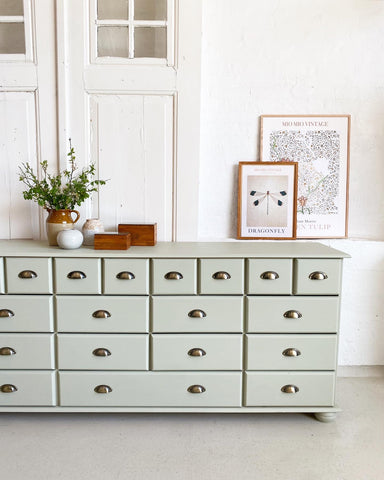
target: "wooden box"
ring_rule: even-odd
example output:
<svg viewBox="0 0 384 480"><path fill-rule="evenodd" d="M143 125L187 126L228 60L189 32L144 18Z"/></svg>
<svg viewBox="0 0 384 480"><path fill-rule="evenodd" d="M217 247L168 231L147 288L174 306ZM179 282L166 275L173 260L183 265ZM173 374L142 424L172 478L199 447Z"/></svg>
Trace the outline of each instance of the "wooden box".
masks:
<svg viewBox="0 0 384 480"><path fill-rule="evenodd" d="M152 246L156 245L157 241L157 223L152 224L118 224L118 233L131 233L131 245L138 246Z"/></svg>
<svg viewBox="0 0 384 480"><path fill-rule="evenodd" d="M128 233L99 233L94 235L94 249L101 250L126 250L130 248L131 244L131 235Z"/></svg>

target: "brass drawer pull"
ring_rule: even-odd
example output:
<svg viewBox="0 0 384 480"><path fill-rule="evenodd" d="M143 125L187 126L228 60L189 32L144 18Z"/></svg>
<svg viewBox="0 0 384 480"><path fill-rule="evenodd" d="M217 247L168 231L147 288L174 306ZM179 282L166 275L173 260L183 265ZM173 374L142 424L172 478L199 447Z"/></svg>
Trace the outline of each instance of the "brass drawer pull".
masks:
<svg viewBox="0 0 384 480"><path fill-rule="evenodd" d="M127 271L121 271L123 272L119 272L116 276L117 279L122 280L131 280L135 279L135 275L131 272Z"/></svg>
<svg viewBox="0 0 384 480"><path fill-rule="evenodd" d="M299 388L297 386L293 385L286 385L282 387L281 390L283 393L292 394L299 392Z"/></svg>
<svg viewBox="0 0 384 480"><path fill-rule="evenodd" d="M283 351L282 354L283 355L287 357L297 357L301 355L301 351L295 348L288 348Z"/></svg>
<svg viewBox="0 0 384 480"><path fill-rule="evenodd" d="M168 280L179 280L183 279L183 275L179 272L177 272L171 271L173 272L169 272L164 275L164 278Z"/></svg>
<svg viewBox="0 0 384 480"><path fill-rule="evenodd" d="M4 347L0 348L0 355L3 356L8 356L15 355L16 353L16 352L13 348L9 347Z"/></svg>
<svg viewBox="0 0 384 480"><path fill-rule="evenodd" d="M91 315L95 318L99 318L97 319L104 318L110 318L111 316L111 315L108 311L104 310L97 310Z"/></svg>
<svg viewBox="0 0 384 480"><path fill-rule="evenodd" d="M206 355L206 353L203 349L199 348L193 348L188 351L188 355L192 357L201 357Z"/></svg>
<svg viewBox="0 0 384 480"><path fill-rule="evenodd" d="M265 271L267 272L263 272L260 276L261 279L266 280L277 280L279 277L278 273L273 271Z"/></svg>
<svg viewBox="0 0 384 480"><path fill-rule="evenodd" d="M1 310L0 311L0 318L9 318L14 317L14 312L8 309L3 309Z"/></svg>
<svg viewBox="0 0 384 480"><path fill-rule="evenodd" d="M309 279L312 280L325 280L329 277L328 276L326 273L319 271L314 271L316 272L312 272L309 276Z"/></svg>
<svg viewBox="0 0 384 480"><path fill-rule="evenodd" d="M218 280L227 280L231 278L231 276L228 272L222 271L221 271L214 273L212 276L213 279Z"/></svg>
<svg viewBox="0 0 384 480"><path fill-rule="evenodd" d="M295 310L289 310L285 312L283 316L288 319L297 319L302 318L302 314L299 311Z"/></svg>
<svg viewBox="0 0 384 480"><path fill-rule="evenodd" d="M200 394L205 392L206 390L204 386L198 385L190 385L187 390L189 393L196 394Z"/></svg>
<svg viewBox="0 0 384 480"><path fill-rule="evenodd" d="M111 352L108 349L104 348L98 348L92 351L93 355L99 357L104 357L111 356Z"/></svg>
<svg viewBox="0 0 384 480"><path fill-rule="evenodd" d="M202 310L198 309L194 309L189 312L188 315L191 318L203 318L207 316L205 312Z"/></svg>
<svg viewBox="0 0 384 480"><path fill-rule="evenodd" d="M13 393L17 391L18 390L16 386L11 384L4 384L0 386L0 391L3 393Z"/></svg>
<svg viewBox="0 0 384 480"><path fill-rule="evenodd" d="M29 270L22 270L18 275L19 278L24 279L32 279L37 277L38 276L35 271Z"/></svg>
<svg viewBox="0 0 384 480"><path fill-rule="evenodd" d="M67 276L67 278L72 279L84 279L86 278L86 274L80 271L71 271Z"/></svg>
<svg viewBox="0 0 384 480"><path fill-rule="evenodd" d="M112 392L112 388L110 386L106 385L99 385L94 388L94 391L99 394L107 394Z"/></svg>

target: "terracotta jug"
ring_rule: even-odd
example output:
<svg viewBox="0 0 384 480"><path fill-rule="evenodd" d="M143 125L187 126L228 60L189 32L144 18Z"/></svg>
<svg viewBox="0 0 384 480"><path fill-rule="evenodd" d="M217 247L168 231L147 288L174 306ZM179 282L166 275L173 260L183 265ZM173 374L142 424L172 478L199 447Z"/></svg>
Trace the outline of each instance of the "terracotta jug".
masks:
<svg viewBox="0 0 384 480"><path fill-rule="evenodd" d="M58 245L56 237L59 232L63 230L68 230L74 228L74 224L79 220L80 216L79 212L75 210L71 210L67 209L59 210L48 209L48 216L46 222L46 227L49 245L54 246ZM71 214L76 214L76 218L74 220Z"/></svg>

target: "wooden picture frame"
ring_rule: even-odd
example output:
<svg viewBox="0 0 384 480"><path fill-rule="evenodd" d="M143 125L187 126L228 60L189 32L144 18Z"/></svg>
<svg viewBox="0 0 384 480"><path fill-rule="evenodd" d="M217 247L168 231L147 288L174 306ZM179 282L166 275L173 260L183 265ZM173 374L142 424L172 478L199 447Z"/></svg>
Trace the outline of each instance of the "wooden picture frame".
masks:
<svg viewBox="0 0 384 480"><path fill-rule="evenodd" d="M296 210L298 165L294 162L239 162L238 192L238 209L237 238L244 240L268 239L279 240L296 238L296 222L297 214Z"/></svg>
<svg viewBox="0 0 384 480"><path fill-rule="evenodd" d="M260 161L265 162L294 161L298 163L297 231L297 238L347 238L348 234L349 169L350 157L350 135L351 115L262 115L260 125Z"/></svg>

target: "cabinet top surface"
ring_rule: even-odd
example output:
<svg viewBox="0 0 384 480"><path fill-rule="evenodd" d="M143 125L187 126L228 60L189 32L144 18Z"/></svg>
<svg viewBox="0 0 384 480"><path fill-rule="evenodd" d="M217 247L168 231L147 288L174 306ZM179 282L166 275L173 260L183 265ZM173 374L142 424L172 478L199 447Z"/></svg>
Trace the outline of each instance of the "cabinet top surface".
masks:
<svg viewBox="0 0 384 480"><path fill-rule="evenodd" d="M19 257L77 257L81 258L88 257L119 258L240 258L348 258L348 254L319 243L298 241L270 242L266 241L250 242L160 242L154 247L132 247L127 250L95 250L91 247L83 247L73 250L64 250L57 247L48 246L47 241L21 240L0 240L0 256Z"/></svg>

